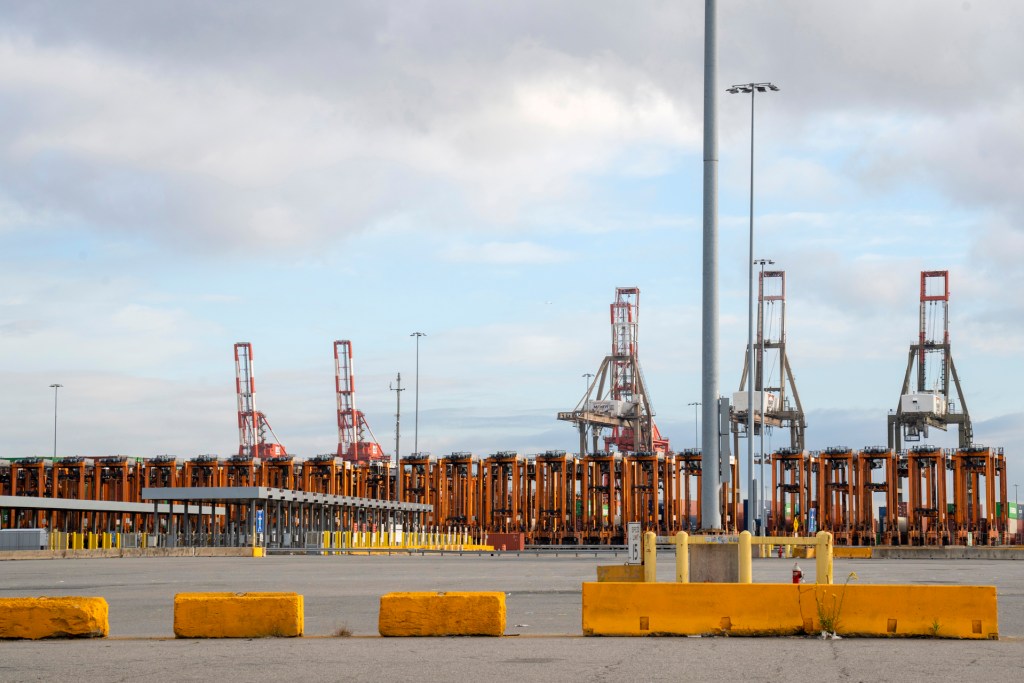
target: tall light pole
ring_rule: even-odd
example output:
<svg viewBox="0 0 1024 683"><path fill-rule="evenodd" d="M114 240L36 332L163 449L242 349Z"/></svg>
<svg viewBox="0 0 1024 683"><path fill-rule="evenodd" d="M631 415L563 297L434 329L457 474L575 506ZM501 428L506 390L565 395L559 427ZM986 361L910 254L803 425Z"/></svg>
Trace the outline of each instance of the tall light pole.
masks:
<svg viewBox="0 0 1024 683"><path fill-rule="evenodd" d="M401 404L400 399L400 393L406 390L401 387L401 374L397 372L397 386L389 384L389 390L396 392L396 412L395 441L396 445L395 450L395 458L396 480L394 490L396 502L400 500L401 473L400 456L400 422L401 412L400 408Z"/></svg>
<svg viewBox="0 0 1024 683"><path fill-rule="evenodd" d="M747 401L748 425L747 492L749 509L753 500L753 445L754 423L753 398L753 370L754 358L753 335L754 324L753 316L754 216L754 110L755 95L757 92L778 91L778 87L769 82L733 85L726 91L731 94L751 94L750 195L748 277L748 392ZM746 521L747 530L754 532L753 515L748 513Z"/></svg>
<svg viewBox="0 0 1024 683"><path fill-rule="evenodd" d="M53 458L56 459L57 449L57 401L58 389L63 387L63 385L58 383L55 383L48 386L54 389L54 427L53 450Z"/></svg>
<svg viewBox="0 0 1024 683"><path fill-rule="evenodd" d="M414 453L419 453L418 444L418 417L419 395L419 344L420 338L427 335L421 332L415 332L410 335L416 338L416 367L415 390L415 416L414 439Z"/></svg>
<svg viewBox="0 0 1024 683"><path fill-rule="evenodd" d="M589 396L590 383L590 379L596 376L592 373L585 373L581 376L585 379L585 392L584 399L588 398Z"/></svg>
<svg viewBox="0 0 1024 683"><path fill-rule="evenodd" d="M703 440L701 490L701 525L704 530L718 530L722 529L721 488L718 399L719 362L718 353L719 331L718 264L718 154L717 6L716 0L705 0L703 114L702 265L702 309L701 364L702 403L708 406L702 417Z"/></svg>
<svg viewBox="0 0 1024 683"><path fill-rule="evenodd" d="M698 411L699 407L703 404L700 402L692 402L687 404L689 406L694 406L695 414L695 448L699 449L699 436L698 425L699 427Z"/></svg>
<svg viewBox="0 0 1024 683"><path fill-rule="evenodd" d="M759 470L759 492L760 508L757 513L759 519L763 516L765 508L765 489L764 466L765 457L764 444L764 437L765 427L764 423L765 403L765 396L763 367L764 357L763 288L764 265L775 263L769 259L759 259L755 261L760 267L758 316L759 324L759 332L758 336L759 346L759 353L757 358L758 380L761 426L759 434L759 451L760 455Z"/></svg>

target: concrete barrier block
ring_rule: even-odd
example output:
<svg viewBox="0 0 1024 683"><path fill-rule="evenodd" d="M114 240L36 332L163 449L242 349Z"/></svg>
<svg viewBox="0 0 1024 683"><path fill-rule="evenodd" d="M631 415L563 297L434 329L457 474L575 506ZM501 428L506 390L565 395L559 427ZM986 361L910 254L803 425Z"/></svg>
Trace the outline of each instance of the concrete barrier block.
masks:
<svg viewBox="0 0 1024 683"><path fill-rule="evenodd" d="M304 634L304 609L303 596L294 593L280 592L257 592L253 593L183 593L175 595L174 606L174 633L177 638L245 638L268 637L296 637Z"/></svg>
<svg viewBox="0 0 1024 683"><path fill-rule="evenodd" d="M96 597L41 597L37 598L0 598L0 639L28 639L94 637L106 637L109 633L108 604L104 598Z"/></svg>
<svg viewBox="0 0 1024 683"><path fill-rule="evenodd" d="M739 581L739 560L737 546L733 544L690 544L688 549L689 561L690 581L696 583L710 582L719 583L730 583Z"/></svg>
<svg viewBox="0 0 1024 683"><path fill-rule="evenodd" d="M644 567L641 565L608 565L608 566L597 566L597 578L598 582L644 582Z"/></svg>
<svg viewBox="0 0 1024 683"><path fill-rule="evenodd" d="M995 588L990 586L924 586L836 584L828 585L786 584L583 583L582 624L584 635L630 636L675 635L783 636L831 631L846 636L896 637L900 636L978 639L998 639L998 620Z"/></svg>
<svg viewBox="0 0 1024 683"><path fill-rule="evenodd" d="M504 634L506 622L505 594L501 592L451 592L443 593L421 592L395 592L381 596L378 628L381 636L500 636Z"/></svg>
<svg viewBox="0 0 1024 683"><path fill-rule="evenodd" d="M873 557L872 547L853 547L835 546L833 550L833 557L840 559L869 559Z"/></svg>

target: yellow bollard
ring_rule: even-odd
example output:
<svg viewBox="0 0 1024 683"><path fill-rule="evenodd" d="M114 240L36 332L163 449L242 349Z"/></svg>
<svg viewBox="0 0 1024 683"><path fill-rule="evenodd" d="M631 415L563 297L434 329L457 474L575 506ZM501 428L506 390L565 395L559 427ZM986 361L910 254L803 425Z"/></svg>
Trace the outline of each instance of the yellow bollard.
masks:
<svg viewBox="0 0 1024 683"><path fill-rule="evenodd" d="M643 552L644 582L656 582L656 554L657 550L656 546L657 538L656 534L652 531L644 532L643 541Z"/></svg>
<svg viewBox="0 0 1024 683"><path fill-rule="evenodd" d="M738 544L739 576L738 582L742 584L747 583L752 583L752 544L750 532L745 530L739 534L739 540Z"/></svg>
<svg viewBox="0 0 1024 683"><path fill-rule="evenodd" d="M816 551L816 584L833 584L833 545L831 532L823 531L819 531L816 535L817 544Z"/></svg>
<svg viewBox="0 0 1024 683"><path fill-rule="evenodd" d="M689 583L688 541L688 536L687 532L681 531L676 534L676 582L681 583Z"/></svg>

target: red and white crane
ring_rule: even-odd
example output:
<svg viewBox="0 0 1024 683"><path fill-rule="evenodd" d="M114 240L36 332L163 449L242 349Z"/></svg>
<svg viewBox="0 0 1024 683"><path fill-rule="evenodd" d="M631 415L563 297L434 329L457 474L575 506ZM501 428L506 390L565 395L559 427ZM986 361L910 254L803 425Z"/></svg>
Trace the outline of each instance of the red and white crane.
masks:
<svg viewBox="0 0 1024 683"><path fill-rule="evenodd" d="M605 358L576 409L572 411L558 413L558 419L575 423L580 431L580 452L585 454L587 447L586 438L589 431L593 439L592 451L597 451L599 435L605 427L611 430L610 436L605 436L605 449L634 453L646 452L663 453L669 451L669 440L661 435L654 421L654 412L638 359L639 287L619 287L610 309L612 344L611 354Z"/></svg>
<svg viewBox="0 0 1024 683"><path fill-rule="evenodd" d="M264 413L255 409L255 380L253 370L253 355L252 344L248 342L239 342L234 345L236 372L236 388L238 407L239 455L256 459L286 456L286 450L280 443ZM267 431L273 438L273 442L267 442Z"/></svg>
<svg viewBox="0 0 1024 683"><path fill-rule="evenodd" d="M362 411L356 409L352 344L350 340L338 340L333 343L336 371L338 442L337 456L345 460L357 462L374 461L385 461L389 459L375 438Z"/></svg>

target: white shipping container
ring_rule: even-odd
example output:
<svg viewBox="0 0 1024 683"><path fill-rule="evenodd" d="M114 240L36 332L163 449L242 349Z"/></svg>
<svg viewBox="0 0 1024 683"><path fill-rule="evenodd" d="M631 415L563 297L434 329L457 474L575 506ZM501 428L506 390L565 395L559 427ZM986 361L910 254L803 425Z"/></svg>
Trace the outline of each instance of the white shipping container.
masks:
<svg viewBox="0 0 1024 683"><path fill-rule="evenodd" d="M773 412L776 408L777 397L774 393L755 391L753 394L753 407L756 412L760 412L761 408L761 395L764 394L764 410L766 414ZM734 409L739 412L747 412L748 408L748 392L745 391L733 392L732 402Z"/></svg>
<svg viewBox="0 0 1024 683"><path fill-rule="evenodd" d="M921 392L903 395L901 398L901 411L904 413L925 413L939 415L945 415L947 411L946 400L941 394L930 392Z"/></svg>

